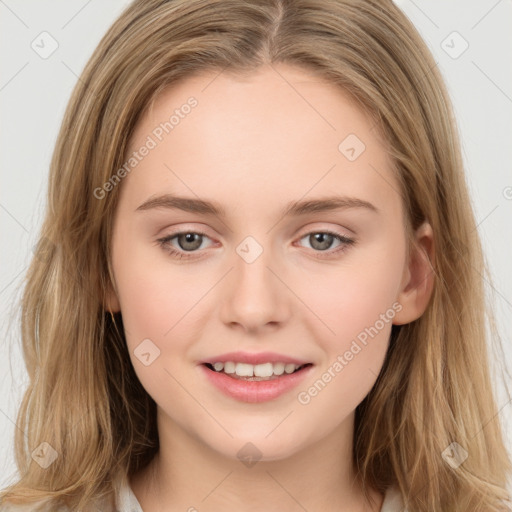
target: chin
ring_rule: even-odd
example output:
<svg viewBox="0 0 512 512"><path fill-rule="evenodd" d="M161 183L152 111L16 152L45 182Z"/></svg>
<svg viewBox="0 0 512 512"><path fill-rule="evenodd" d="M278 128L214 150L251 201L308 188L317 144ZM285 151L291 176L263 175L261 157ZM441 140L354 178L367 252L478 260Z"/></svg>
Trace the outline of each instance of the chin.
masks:
<svg viewBox="0 0 512 512"><path fill-rule="evenodd" d="M252 462L267 462L283 460L293 456L302 448L301 443L298 442L294 443L290 436L284 436L274 433L267 437L268 431L262 432L258 435L250 436L245 433L241 433L237 435L233 432L234 438L228 441L224 440L221 445L211 447L215 450L230 459L236 459L246 463L247 467L251 467Z"/></svg>

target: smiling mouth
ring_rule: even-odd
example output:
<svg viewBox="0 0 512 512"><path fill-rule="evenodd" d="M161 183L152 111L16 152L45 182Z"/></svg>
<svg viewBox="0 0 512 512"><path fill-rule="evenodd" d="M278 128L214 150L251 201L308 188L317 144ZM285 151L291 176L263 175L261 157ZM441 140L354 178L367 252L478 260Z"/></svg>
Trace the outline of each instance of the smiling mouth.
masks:
<svg viewBox="0 0 512 512"><path fill-rule="evenodd" d="M203 363L209 370L216 373L223 374L235 380L252 381L267 381L279 379L302 371L306 368L312 366L312 362L298 366L293 364L275 363L266 363L258 365L253 365L242 363L227 362L225 363Z"/></svg>

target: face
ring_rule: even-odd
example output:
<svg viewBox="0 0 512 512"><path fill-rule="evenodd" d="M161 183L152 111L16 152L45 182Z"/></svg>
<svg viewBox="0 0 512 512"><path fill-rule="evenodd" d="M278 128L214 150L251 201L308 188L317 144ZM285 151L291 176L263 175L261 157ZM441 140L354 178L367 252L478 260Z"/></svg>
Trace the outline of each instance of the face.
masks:
<svg viewBox="0 0 512 512"><path fill-rule="evenodd" d="M112 256L116 293L111 297L110 308L122 311L129 353L139 380L158 405L160 422L181 430L222 455L233 458L246 442L255 444L263 460L281 460L347 428L356 408L373 386L384 362L392 324L407 310L408 265L402 206L389 155L372 122L343 91L298 68L281 65L275 68L264 67L244 78L216 72L200 74L168 89L138 123L130 145L133 166L122 180L112 239ZM257 371L256 378L239 378Z"/></svg>

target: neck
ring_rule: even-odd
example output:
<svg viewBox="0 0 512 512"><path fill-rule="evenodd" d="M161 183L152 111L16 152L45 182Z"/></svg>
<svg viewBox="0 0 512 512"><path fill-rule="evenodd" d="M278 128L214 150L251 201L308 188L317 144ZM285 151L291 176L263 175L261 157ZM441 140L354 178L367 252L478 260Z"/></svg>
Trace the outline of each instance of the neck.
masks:
<svg viewBox="0 0 512 512"><path fill-rule="evenodd" d="M160 450L149 465L131 478L130 485L144 512L183 511L219 512L231 509L248 512L265 510L269 512L293 512L305 510L309 512L378 512L384 498L376 492L369 493L374 501L370 504L365 502L360 483L353 473L352 454L353 416L349 417L338 429L320 441L284 459L276 460L266 460L262 453L260 460L243 461L226 457L192 436L167 417L164 422L162 411L158 411Z"/></svg>

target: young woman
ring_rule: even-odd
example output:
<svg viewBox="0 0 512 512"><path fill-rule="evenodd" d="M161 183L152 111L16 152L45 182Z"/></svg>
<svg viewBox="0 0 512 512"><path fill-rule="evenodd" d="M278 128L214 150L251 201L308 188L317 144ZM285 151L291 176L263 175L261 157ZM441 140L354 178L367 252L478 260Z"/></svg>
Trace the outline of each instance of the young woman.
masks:
<svg viewBox="0 0 512 512"><path fill-rule="evenodd" d="M454 512L507 510L506 480L512 466L505 449L488 366L481 249L467 192L454 120L445 88L427 48L412 25L392 2L377 0L140 0L130 5L106 34L85 69L68 106L51 165L48 206L39 247L30 269L22 307L23 347L31 382L19 411L16 450L20 480L2 492L1 510L240 511L365 511Z"/></svg>

